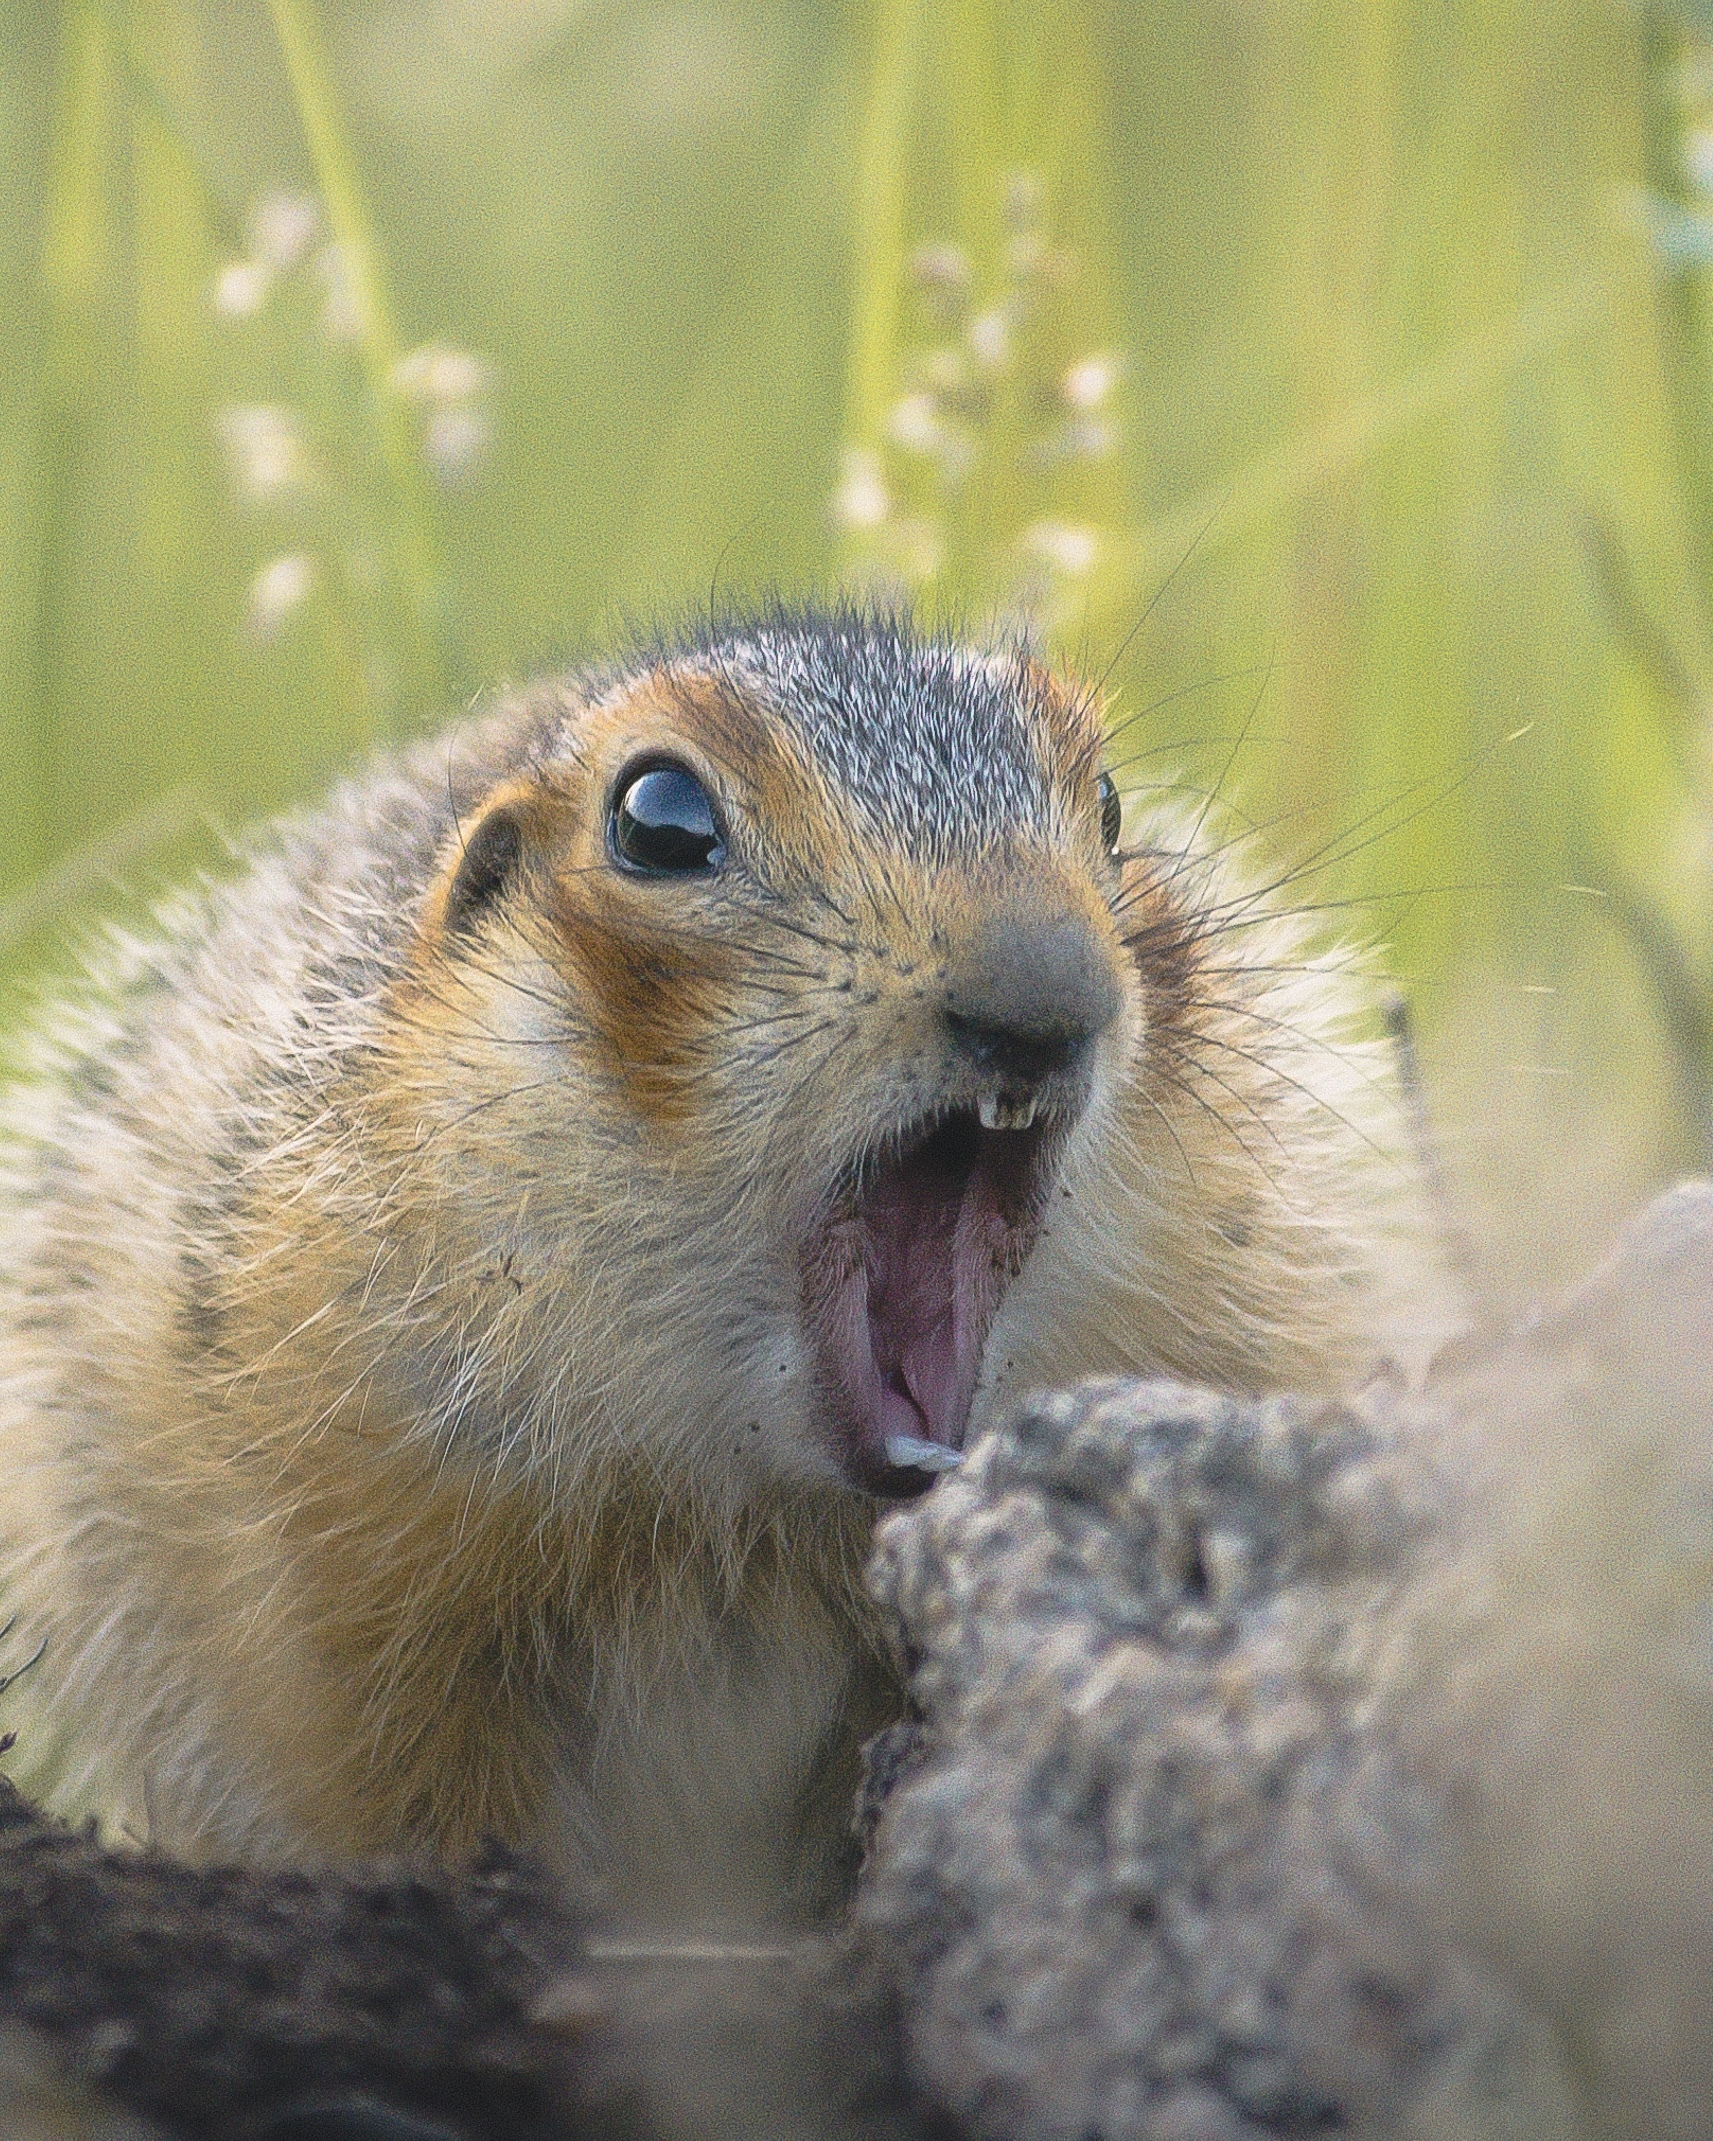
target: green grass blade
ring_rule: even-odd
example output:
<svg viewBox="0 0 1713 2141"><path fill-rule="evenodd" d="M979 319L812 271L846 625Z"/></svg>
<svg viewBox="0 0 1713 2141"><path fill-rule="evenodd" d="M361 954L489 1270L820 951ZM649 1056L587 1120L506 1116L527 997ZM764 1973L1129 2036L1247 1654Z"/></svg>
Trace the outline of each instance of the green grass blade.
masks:
<svg viewBox="0 0 1713 2141"><path fill-rule="evenodd" d="M401 351L378 244L358 180L310 0L269 0L269 8L333 239L339 248L358 325L357 337L375 435L389 478L394 516L393 539L414 632L414 644L405 650L404 695L407 713L419 719L443 706L453 682L443 582L429 483L393 373Z"/></svg>

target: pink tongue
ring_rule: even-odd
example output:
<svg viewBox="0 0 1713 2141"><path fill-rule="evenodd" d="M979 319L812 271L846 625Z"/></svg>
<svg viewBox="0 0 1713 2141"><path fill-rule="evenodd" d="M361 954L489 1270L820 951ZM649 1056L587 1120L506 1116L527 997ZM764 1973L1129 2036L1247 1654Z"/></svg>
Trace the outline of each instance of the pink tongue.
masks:
<svg viewBox="0 0 1713 2141"><path fill-rule="evenodd" d="M867 1272L869 1336L879 1382L882 1432L942 1441L957 1439L964 1400L959 1354L960 1325L968 1326L957 1300L957 1222L965 1182L945 1169L928 1165L893 1171L875 1185L863 1206L869 1242Z"/></svg>
<svg viewBox="0 0 1713 2141"><path fill-rule="evenodd" d="M1008 1276L1017 1270L1032 1227L1031 1170L1040 1147L1039 1135L982 1132L972 1110L948 1117L900 1157L880 1164L805 1246L804 1306L817 1339L825 1391L857 1479L894 1494L904 1473L921 1485L961 1450L990 1323Z"/></svg>

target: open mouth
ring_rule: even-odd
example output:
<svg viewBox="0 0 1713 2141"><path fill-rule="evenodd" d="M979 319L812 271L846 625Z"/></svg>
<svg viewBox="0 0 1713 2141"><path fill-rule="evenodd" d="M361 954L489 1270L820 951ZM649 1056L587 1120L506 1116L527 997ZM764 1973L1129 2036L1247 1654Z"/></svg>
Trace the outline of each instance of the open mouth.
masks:
<svg viewBox="0 0 1713 2141"><path fill-rule="evenodd" d="M937 1472L957 1463L992 1321L1006 1286L1021 1267L1038 1230L1044 1201L1050 1128L1028 1108L1010 1114L991 1107L956 1109L919 1125L887 1153L854 1172L804 1249L804 1304L817 1349L823 1389L853 1478L869 1491L896 1497L922 1493Z"/></svg>

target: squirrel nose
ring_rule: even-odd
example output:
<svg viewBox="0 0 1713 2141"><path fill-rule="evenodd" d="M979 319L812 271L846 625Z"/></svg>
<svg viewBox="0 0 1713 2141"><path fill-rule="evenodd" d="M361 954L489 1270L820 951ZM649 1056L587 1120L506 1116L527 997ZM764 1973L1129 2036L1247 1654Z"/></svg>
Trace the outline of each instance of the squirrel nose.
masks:
<svg viewBox="0 0 1713 2141"><path fill-rule="evenodd" d="M980 1071L1030 1087L1074 1067L1092 1043L1120 1013L1122 999L1109 952L1085 919L1077 916L1026 917L1013 911L986 919L954 965L944 999L944 1017L963 1056Z"/></svg>

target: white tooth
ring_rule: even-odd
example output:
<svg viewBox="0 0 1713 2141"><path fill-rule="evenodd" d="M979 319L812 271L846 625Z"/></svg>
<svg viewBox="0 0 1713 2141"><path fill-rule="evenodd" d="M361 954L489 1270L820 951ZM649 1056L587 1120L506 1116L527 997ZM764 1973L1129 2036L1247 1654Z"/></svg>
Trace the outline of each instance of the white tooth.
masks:
<svg viewBox="0 0 1713 2141"><path fill-rule="evenodd" d="M963 1453L940 1443L896 1433L885 1440L885 1452L889 1463L897 1468L918 1470L934 1473L955 1469L963 1463Z"/></svg>
<svg viewBox="0 0 1713 2141"><path fill-rule="evenodd" d="M979 1119L982 1127L991 1131L1001 1127L1001 1115L1000 1104L996 1095L982 1094L978 1102Z"/></svg>
<svg viewBox="0 0 1713 2141"><path fill-rule="evenodd" d="M1011 1125L1015 1130L1024 1130L1032 1126L1035 1119L1037 1108L1036 1096L1031 1096L1012 1110Z"/></svg>

